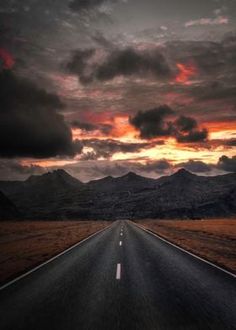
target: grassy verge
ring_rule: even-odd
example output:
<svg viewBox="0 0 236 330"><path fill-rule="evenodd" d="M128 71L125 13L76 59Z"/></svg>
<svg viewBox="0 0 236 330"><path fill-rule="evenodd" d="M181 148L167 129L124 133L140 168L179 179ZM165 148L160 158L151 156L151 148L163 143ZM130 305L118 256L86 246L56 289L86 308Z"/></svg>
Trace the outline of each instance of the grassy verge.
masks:
<svg viewBox="0 0 236 330"><path fill-rule="evenodd" d="M74 222L70 221L62 222L55 222L51 221L47 222L43 221L25 222L8 222L10 221L0 223L0 282L1 284L21 274L61 252L92 234L108 226L110 223L103 221L82 221Z"/></svg>
<svg viewBox="0 0 236 330"><path fill-rule="evenodd" d="M176 220L148 220L136 221L140 224L181 247L229 270L234 273L236 273L236 220L220 219L222 220L194 220L196 221L188 220L184 221Z"/></svg>

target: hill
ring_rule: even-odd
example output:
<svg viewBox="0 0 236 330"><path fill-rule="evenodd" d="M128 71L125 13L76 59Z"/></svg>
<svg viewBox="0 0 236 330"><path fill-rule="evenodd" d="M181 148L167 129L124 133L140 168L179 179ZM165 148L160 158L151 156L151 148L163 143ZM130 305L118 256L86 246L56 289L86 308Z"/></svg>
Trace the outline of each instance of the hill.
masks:
<svg viewBox="0 0 236 330"><path fill-rule="evenodd" d="M32 176L24 182L0 182L0 188L9 199L13 201L25 218L30 219L103 219L129 218L133 219L152 218L188 218L229 217L236 214L236 173L212 177L198 176L182 169L172 175L154 179L143 177L131 172L123 176L116 178L109 176L99 180L95 180L85 184L74 178L63 170L59 170L47 173L40 176Z"/></svg>

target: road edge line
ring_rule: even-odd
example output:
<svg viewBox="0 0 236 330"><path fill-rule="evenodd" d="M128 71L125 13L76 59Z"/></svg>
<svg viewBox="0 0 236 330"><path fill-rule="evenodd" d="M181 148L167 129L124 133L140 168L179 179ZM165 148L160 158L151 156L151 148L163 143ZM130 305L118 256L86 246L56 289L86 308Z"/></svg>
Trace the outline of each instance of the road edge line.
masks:
<svg viewBox="0 0 236 330"><path fill-rule="evenodd" d="M229 271L206 259L195 254L181 247L174 243L173 243L165 238L162 237L150 230L141 225L132 222L135 226L152 235L167 243L180 250L203 262L204 262L221 271L233 277L234 278L236 278L236 274L232 273Z"/></svg>
<svg viewBox="0 0 236 330"><path fill-rule="evenodd" d="M113 223L107 227L100 230L94 233L80 241L76 243L70 247L65 250L64 250L58 254L47 260L23 274L8 282L1 286L0 287L0 291L1 291L12 285L22 279L46 265L51 262L70 251L86 241L90 239L96 235L108 229L112 226Z"/></svg>

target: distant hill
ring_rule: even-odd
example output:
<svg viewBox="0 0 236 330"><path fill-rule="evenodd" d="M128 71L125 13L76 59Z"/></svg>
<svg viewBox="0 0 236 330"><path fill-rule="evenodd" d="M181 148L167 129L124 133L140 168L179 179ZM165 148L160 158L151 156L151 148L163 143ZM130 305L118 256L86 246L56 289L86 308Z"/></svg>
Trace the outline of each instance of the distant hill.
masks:
<svg viewBox="0 0 236 330"><path fill-rule="evenodd" d="M15 220L19 218L19 213L15 205L1 192L0 193L0 219L5 220Z"/></svg>
<svg viewBox="0 0 236 330"><path fill-rule="evenodd" d="M24 182L10 182L4 181L0 182L0 189L9 199L13 201L23 216L28 219L109 219L128 218L132 219L149 218L188 218L193 219L213 217L228 217L236 214L236 173L212 177L198 176L182 169L174 174L156 179L146 178L131 172L123 176L116 178L109 176L99 180L95 180L85 184L74 178L63 170L59 170L47 173L40 176L32 176Z"/></svg>

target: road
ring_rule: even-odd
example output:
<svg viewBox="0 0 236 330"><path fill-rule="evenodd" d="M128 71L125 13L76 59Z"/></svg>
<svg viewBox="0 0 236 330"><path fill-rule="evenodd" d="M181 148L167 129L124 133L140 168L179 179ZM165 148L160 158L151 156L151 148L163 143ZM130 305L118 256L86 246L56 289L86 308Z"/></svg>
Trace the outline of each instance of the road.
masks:
<svg viewBox="0 0 236 330"><path fill-rule="evenodd" d="M4 289L0 291L0 330L7 330L100 330L166 330L171 329L201 330L210 329L219 330L236 329L236 279L216 268L176 248L139 228L129 221L116 221L107 229L99 233L68 252Z"/></svg>

